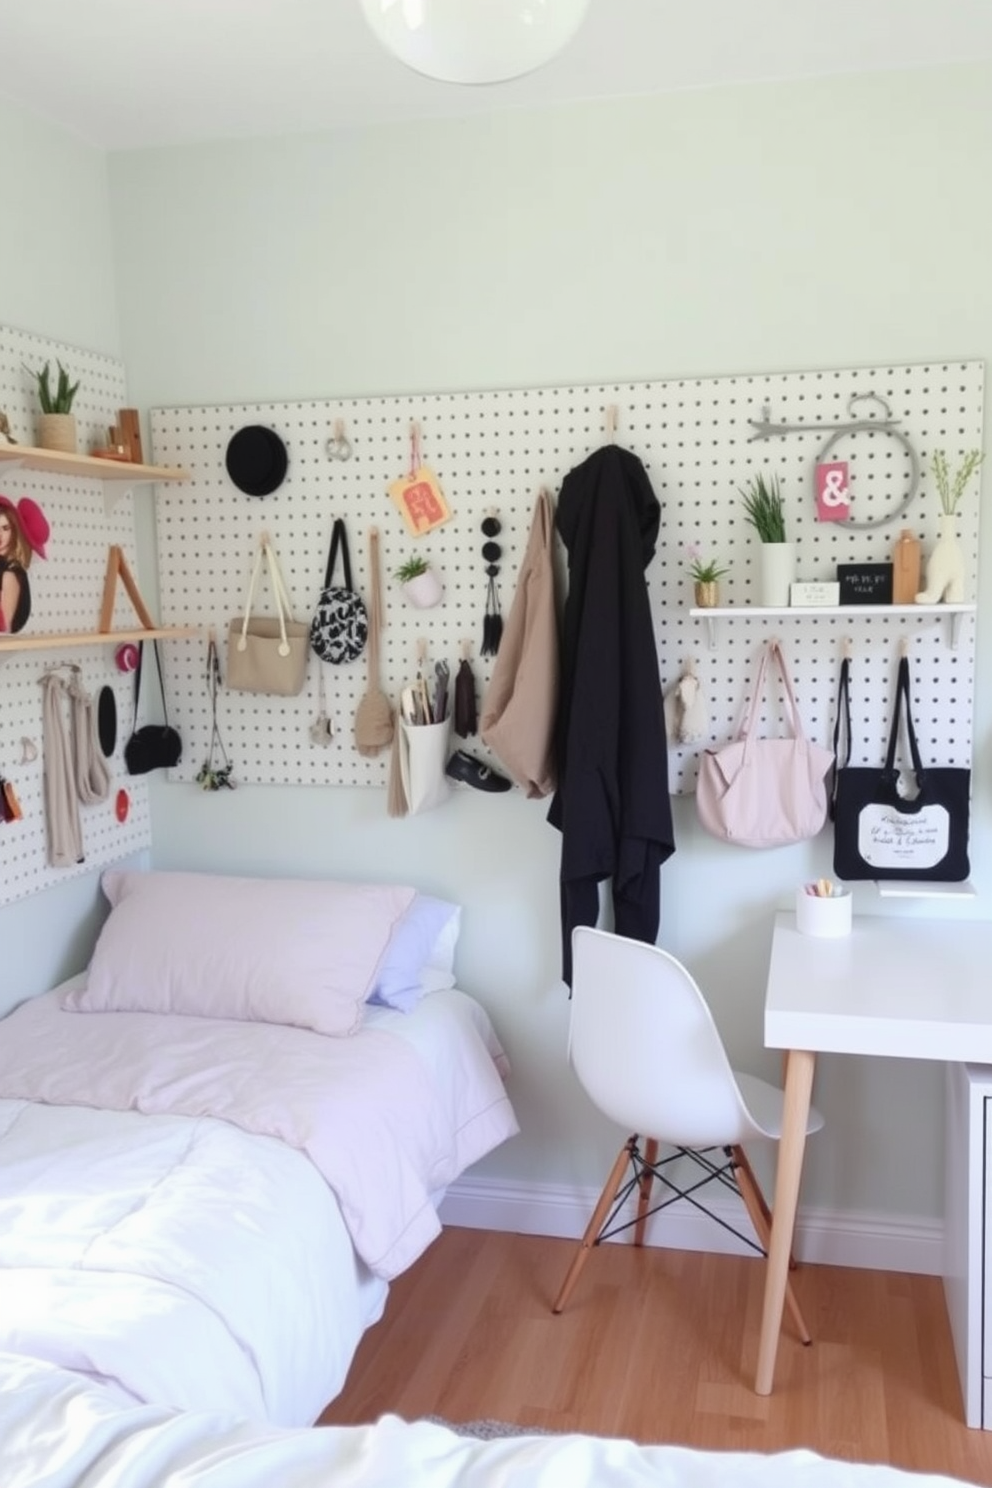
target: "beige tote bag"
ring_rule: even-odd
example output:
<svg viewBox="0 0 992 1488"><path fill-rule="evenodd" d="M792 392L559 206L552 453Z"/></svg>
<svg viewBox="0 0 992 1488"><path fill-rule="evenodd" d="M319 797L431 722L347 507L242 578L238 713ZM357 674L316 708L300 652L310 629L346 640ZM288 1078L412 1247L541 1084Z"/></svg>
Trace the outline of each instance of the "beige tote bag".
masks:
<svg viewBox="0 0 992 1488"><path fill-rule="evenodd" d="M249 583L243 617L229 621L227 647L227 686L232 689L284 696L296 696L303 690L309 653L309 624L293 620L291 605L276 554L267 535L262 534ZM274 616L252 614L252 604L256 587L260 579L263 560L267 563L276 612Z"/></svg>

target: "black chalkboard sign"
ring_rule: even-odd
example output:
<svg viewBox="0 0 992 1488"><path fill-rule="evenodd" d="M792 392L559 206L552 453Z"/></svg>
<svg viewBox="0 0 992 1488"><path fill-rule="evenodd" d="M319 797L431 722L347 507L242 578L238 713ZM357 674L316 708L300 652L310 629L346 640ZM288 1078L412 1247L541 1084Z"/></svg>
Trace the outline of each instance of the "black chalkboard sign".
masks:
<svg viewBox="0 0 992 1488"><path fill-rule="evenodd" d="M842 563L836 565L836 573L840 588L840 605L883 605L892 603L893 585L893 566L891 562L877 563Z"/></svg>

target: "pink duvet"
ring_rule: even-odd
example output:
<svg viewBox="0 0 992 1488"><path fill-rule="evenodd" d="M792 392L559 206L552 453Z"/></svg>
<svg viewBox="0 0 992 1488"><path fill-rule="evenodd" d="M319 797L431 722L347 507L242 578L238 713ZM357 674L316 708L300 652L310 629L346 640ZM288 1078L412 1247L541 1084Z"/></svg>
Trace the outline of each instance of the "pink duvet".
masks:
<svg viewBox="0 0 992 1488"><path fill-rule="evenodd" d="M223 1119L246 1131L275 1137L308 1155L336 1195L356 1250L374 1274L389 1280L407 1268L441 1230L430 1196L518 1129L493 1057L468 1010L445 1020L439 1036L451 1039L450 1061L458 1079L433 1079L414 1045L395 1032L372 1026L351 1037L335 1038L285 1026L146 1013L69 1013L55 992L29 1001L0 1023L0 1096L47 1103Z"/></svg>

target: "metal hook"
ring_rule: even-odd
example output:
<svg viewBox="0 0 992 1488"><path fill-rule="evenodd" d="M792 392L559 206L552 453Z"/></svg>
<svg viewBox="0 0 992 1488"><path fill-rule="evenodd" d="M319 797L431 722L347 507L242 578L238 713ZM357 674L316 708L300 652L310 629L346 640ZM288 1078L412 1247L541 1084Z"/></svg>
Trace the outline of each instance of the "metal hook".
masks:
<svg viewBox="0 0 992 1488"><path fill-rule="evenodd" d="M848 416L853 416L855 404L862 401L871 401L879 404L884 411L884 418L888 420L892 418L891 410L885 399L875 392L870 391L863 393L851 395L848 401Z"/></svg>
<svg viewBox="0 0 992 1488"><path fill-rule="evenodd" d="M345 420L339 419L334 421L332 437L327 440L325 448L329 458L341 461L347 461L352 457L353 449L352 445L345 433Z"/></svg>
<svg viewBox="0 0 992 1488"><path fill-rule="evenodd" d="M38 756L38 749L35 741L27 736L22 736L20 741L22 749L20 764L25 765L34 762Z"/></svg>

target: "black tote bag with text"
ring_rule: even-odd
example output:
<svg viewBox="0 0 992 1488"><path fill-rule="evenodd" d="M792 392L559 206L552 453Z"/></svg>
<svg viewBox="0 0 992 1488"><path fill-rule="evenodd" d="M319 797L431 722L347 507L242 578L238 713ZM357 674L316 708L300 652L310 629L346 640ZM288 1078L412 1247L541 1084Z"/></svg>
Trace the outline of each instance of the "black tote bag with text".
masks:
<svg viewBox="0 0 992 1488"><path fill-rule="evenodd" d="M885 765L880 769L837 764L832 805L835 832L834 873L842 880L903 880L961 882L969 876L968 850L971 770L959 767L922 767L910 706L909 659L901 658ZM895 763L901 722L904 716L916 794L904 794L900 787L902 773ZM850 756L850 721L847 661L842 664L836 728L839 732L841 708L845 711L848 733L848 760Z"/></svg>

